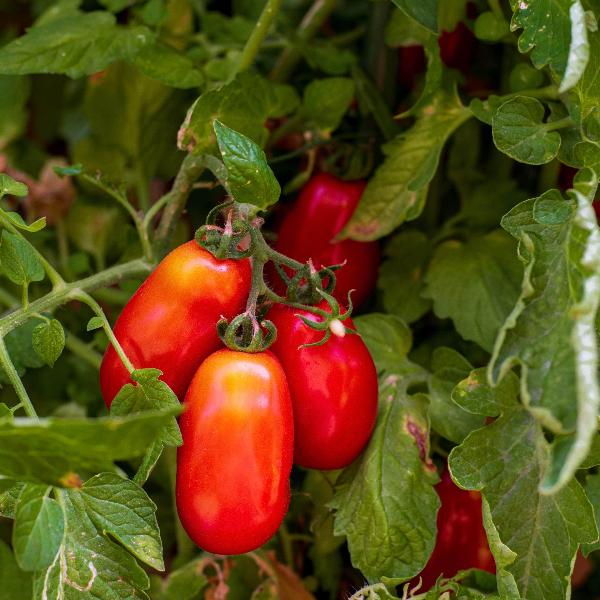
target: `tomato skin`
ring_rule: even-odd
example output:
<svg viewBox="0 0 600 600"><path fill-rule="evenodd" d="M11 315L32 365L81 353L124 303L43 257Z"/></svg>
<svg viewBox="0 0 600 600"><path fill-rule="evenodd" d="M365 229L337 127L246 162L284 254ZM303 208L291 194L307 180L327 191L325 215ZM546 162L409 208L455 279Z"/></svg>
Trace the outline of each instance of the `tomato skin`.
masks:
<svg viewBox="0 0 600 600"><path fill-rule="evenodd" d="M278 238L275 244L276 250L300 262L305 262L311 257L316 268L347 262L345 266L335 272L337 281L334 296L341 302L346 303L348 292L353 289L352 299L355 306L361 306L375 288L380 257L379 242L360 242L352 240L332 241L348 221L356 208L366 185L364 181L345 182L327 173L318 173L302 189L297 200L289 212L284 216L278 231ZM271 281L275 290L280 294L286 291L278 275L272 275Z"/></svg>
<svg viewBox="0 0 600 600"><path fill-rule="evenodd" d="M311 329L295 315L300 314L312 320L319 320L309 312L277 305L268 312L268 317L277 326L278 335L272 349L283 365L290 389L294 413L295 443L294 462L302 467L327 470L341 468L351 463L362 451L370 438L376 420L378 399L378 385L376 368L368 350L362 339L357 334L347 334L343 337L332 336L323 346L298 348L303 344L312 343L321 339L323 333ZM347 327L354 328L351 319L343 321ZM327 304L323 302L318 306L327 310Z"/></svg>
<svg viewBox="0 0 600 600"><path fill-rule="evenodd" d="M423 580L423 590L429 590L441 574L448 579L461 570L475 567L495 574L495 563L489 547L482 521L482 502L480 492L463 490L454 484L447 469L443 470L440 482L435 487L441 501L441 506L437 516L437 536L435 548L426 566L420 574ZM416 576L414 583L419 580Z"/></svg>
<svg viewBox="0 0 600 600"><path fill-rule="evenodd" d="M192 240L176 248L159 264L125 306L114 327L114 333L135 368L159 368L163 373L162 379L170 386L181 400L198 365L212 352L221 347L215 325L221 315L230 318L243 311L250 287L251 273L249 260L218 260ZM129 375L113 347L109 345L103 359L100 371L100 380L103 397L108 407L122 386L130 381Z"/></svg>
<svg viewBox="0 0 600 600"><path fill-rule="evenodd" d="M287 510L290 496L289 478L293 455L293 416L289 392L284 372L278 360L269 352L250 354L223 349L209 356L198 369L185 396L185 410L179 421L184 443L178 450L176 493L177 508L182 524L193 541L206 551L221 554L240 554L261 546L276 532Z"/></svg>

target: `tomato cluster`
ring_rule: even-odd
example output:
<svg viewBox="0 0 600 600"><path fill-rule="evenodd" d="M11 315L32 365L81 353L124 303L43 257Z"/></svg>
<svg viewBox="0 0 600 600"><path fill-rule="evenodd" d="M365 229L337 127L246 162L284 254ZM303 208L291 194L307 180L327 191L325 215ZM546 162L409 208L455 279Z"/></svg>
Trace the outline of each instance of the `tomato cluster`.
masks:
<svg viewBox="0 0 600 600"><path fill-rule="evenodd" d="M135 369L155 367L162 371L161 377L186 405L179 422L184 443L178 450L176 497L180 520L193 541L205 550L220 554L236 554L249 551L265 543L277 530L287 510L290 496L289 478L293 462L306 468L333 469L345 467L357 457L369 440L376 419L378 387L376 369L363 340L357 335L345 332L353 327L351 320L337 321L331 305L324 301L315 309L332 318L332 331L322 345L309 346L324 336L305 322L320 322L315 313L275 304L266 316L277 326L278 338L271 349L250 353L224 348L216 327L218 319L230 319L243 311L252 287L250 258L219 260L193 240L175 249L163 260L126 305L113 328L116 337ZM109 407L121 387L130 381L130 375L111 345L103 358L100 376L104 400Z"/></svg>

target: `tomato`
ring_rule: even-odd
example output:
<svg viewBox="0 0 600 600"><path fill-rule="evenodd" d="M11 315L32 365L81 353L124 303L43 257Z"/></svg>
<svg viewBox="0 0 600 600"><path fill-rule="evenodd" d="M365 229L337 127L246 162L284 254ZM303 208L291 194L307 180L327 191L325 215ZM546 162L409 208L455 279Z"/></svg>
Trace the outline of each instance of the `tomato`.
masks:
<svg viewBox="0 0 600 600"><path fill-rule="evenodd" d="M179 419L184 443L178 450L176 493L177 508L182 524L193 541L204 550L220 554L239 554L255 549L264 543L276 532L287 510L290 496L289 478L293 455L293 414L285 374L278 360L269 352L250 354L223 349L209 356L197 370L185 398L185 411Z"/></svg>
<svg viewBox="0 0 600 600"><path fill-rule="evenodd" d="M446 468L436 489L441 501L441 506L437 516L437 536L435 548L426 566L420 574L423 580L423 590L429 590L441 574L448 579L461 570L475 567L495 574L495 563L489 547L482 521L482 504L479 492L462 490L454 484ZM418 576L413 582L418 582Z"/></svg>
<svg viewBox="0 0 600 600"><path fill-rule="evenodd" d="M450 32L442 31L438 39L440 50L440 55L443 63L448 67L457 69L466 74L469 70L472 62L476 39L472 32L463 22L459 22L454 30Z"/></svg>
<svg viewBox="0 0 600 600"><path fill-rule="evenodd" d="M135 368L159 368L163 373L162 378L181 400L198 366L211 352L218 349L220 344L215 325L221 315L230 318L243 311L250 287L251 273L249 260L218 260L194 241L190 241L173 250L156 268L125 306L114 327L114 333ZM109 345L103 359L100 371L101 390L108 407L121 387L130 381L129 375L113 347Z"/></svg>
<svg viewBox="0 0 600 600"><path fill-rule="evenodd" d="M594 564L592 560L586 557L585 558L579 549L577 554L571 578L572 589L575 590L584 586L592 572L594 571Z"/></svg>
<svg viewBox="0 0 600 600"><path fill-rule="evenodd" d="M272 349L284 367L289 385L294 411L295 443L294 462L306 468L325 469L341 468L351 463L365 447L372 433L377 413L378 385L375 366L367 348L359 335L347 334L343 337L333 336L322 346L298 348L302 345L320 340L324 333L313 330L295 315L300 314L312 320L321 320L308 312L276 304L268 313L268 317L277 326L278 335ZM353 329L352 320L348 319L343 323ZM318 306L326 310L328 305L324 302Z"/></svg>
<svg viewBox="0 0 600 600"><path fill-rule="evenodd" d="M399 48L398 77L398 81L401 85L410 90L414 88L417 77L425 71L426 65L426 60L423 46L417 45L411 45L407 46L403 46Z"/></svg>
<svg viewBox="0 0 600 600"><path fill-rule="evenodd" d="M348 221L356 208L366 184L364 181L345 182L327 173L320 173L315 176L303 187L297 200L290 211L284 216L278 231L278 238L275 245L276 250L300 262L305 262L311 257L316 268L347 262L347 264L336 272L337 282L334 294L339 301L346 303L348 292L353 289L357 290L352 295L353 302L357 307L366 300L375 287L380 256L379 244L375 242L360 242L352 240L332 241ZM284 293L285 289L279 277L270 269L272 285L278 293Z"/></svg>

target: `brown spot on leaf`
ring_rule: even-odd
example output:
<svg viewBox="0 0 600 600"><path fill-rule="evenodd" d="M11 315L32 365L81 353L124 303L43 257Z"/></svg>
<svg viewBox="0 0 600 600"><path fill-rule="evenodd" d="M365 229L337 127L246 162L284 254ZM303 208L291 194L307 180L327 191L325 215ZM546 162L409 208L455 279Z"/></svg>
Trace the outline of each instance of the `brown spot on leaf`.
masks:
<svg viewBox="0 0 600 600"><path fill-rule="evenodd" d="M68 472L59 479L60 484L64 487L69 488L78 488L82 487L83 483L80 477L77 473L73 472Z"/></svg>

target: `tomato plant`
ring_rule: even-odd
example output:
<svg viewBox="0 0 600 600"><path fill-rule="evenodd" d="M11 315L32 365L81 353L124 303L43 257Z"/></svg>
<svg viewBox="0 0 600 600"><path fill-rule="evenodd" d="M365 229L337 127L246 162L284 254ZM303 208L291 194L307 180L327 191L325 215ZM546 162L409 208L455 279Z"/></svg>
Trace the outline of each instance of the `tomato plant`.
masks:
<svg viewBox="0 0 600 600"><path fill-rule="evenodd" d="M597 0L345 0L29 0L0 0L0 597L12 600L141 599L426 600L584 600L600 597L600 437L599 432L600 178L600 5Z"/></svg>
<svg viewBox="0 0 600 600"><path fill-rule="evenodd" d="M177 503L180 520L193 541L205 550L219 554L238 554L252 550L266 542L277 530L287 510L290 495L289 478L292 462L294 430L291 404L285 373L275 358L269 353L248 354L224 349L209 356L196 372L185 397L186 410L179 421L184 443L178 450Z"/></svg>

